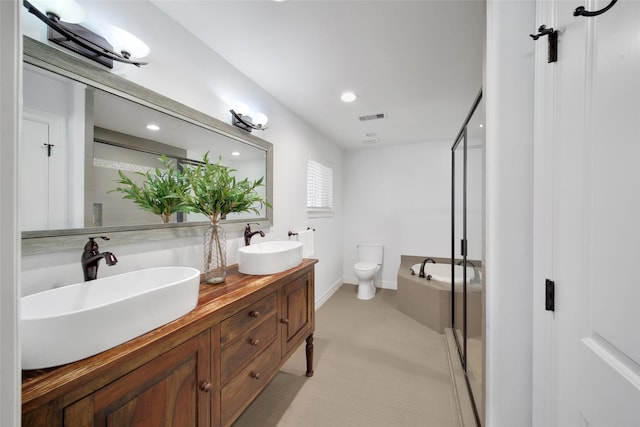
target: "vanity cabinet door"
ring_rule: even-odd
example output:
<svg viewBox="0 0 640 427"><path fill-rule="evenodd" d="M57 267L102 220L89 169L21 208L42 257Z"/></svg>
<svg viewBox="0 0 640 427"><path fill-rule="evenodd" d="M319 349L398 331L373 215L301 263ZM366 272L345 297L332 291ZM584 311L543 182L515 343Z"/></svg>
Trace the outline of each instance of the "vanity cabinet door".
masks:
<svg viewBox="0 0 640 427"><path fill-rule="evenodd" d="M297 348L301 341L309 336L313 330L314 324L314 310L313 281L310 274L298 277L283 287L281 291L281 315L280 322L282 326L282 356L286 355L292 349Z"/></svg>
<svg viewBox="0 0 640 427"><path fill-rule="evenodd" d="M133 427L151 426L158 427L201 427L210 426L211 393L213 389L211 382L210 361L210 334L207 330L140 367L83 399L64 409L64 427L89 426Z"/></svg>

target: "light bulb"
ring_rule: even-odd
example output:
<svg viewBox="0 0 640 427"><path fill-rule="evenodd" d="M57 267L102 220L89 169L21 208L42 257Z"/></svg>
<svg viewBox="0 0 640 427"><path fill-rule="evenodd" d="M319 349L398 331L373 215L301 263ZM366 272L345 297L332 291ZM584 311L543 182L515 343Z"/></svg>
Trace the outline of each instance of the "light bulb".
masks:
<svg viewBox="0 0 640 427"><path fill-rule="evenodd" d="M256 112L251 114L253 120L253 124L262 126L263 127L267 124L268 120L268 117L264 114L260 112Z"/></svg>
<svg viewBox="0 0 640 427"><path fill-rule="evenodd" d="M61 21L69 23L78 23L83 22L86 18L86 14L81 6L73 0L31 0L32 5L42 12L46 14L47 12L55 14Z"/></svg>
<svg viewBox="0 0 640 427"><path fill-rule="evenodd" d="M102 34L114 48L114 51L119 52L125 52L134 58L143 58L150 54L150 49L148 45L132 34L118 27L110 25L106 25L101 28Z"/></svg>
<svg viewBox="0 0 640 427"><path fill-rule="evenodd" d="M247 115L249 110L247 105L243 103L239 102L235 102L232 108L235 113L239 115Z"/></svg>

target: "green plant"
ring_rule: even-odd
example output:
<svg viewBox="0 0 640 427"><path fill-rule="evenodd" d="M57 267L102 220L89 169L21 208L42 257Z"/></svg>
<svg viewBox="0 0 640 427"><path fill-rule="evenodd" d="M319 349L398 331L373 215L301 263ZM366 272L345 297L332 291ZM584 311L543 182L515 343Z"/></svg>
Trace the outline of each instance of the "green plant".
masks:
<svg viewBox="0 0 640 427"><path fill-rule="evenodd" d="M180 171L179 172L164 154L160 158L165 168L163 171L156 167L153 174L149 171L145 173L139 172L133 172L146 178L142 185L137 184L120 170L118 172L120 178L117 182L122 185L108 192L119 192L123 193L123 198L131 200L142 209L161 216L163 222L167 223L174 212L185 211L186 207L185 200L185 196L189 191L189 183L185 178Z"/></svg>
<svg viewBox="0 0 640 427"><path fill-rule="evenodd" d="M233 174L236 170L220 164L222 160L220 157L217 163L211 163L206 152L201 163L186 166L183 172L183 176L188 183L191 191L184 194L183 202L185 211L205 214L214 226L229 213L255 212L259 213L258 207L270 206L255 190L263 185L263 177L251 182L248 178L238 181Z"/></svg>
<svg viewBox="0 0 640 427"><path fill-rule="evenodd" d="M202 163L187 165L183 171L183 175L190 187L190 192L184 194L184 209L189 212L201 213L208 217L212 225L210 229L205 235L205 277L208 282L217 283L224 279L226 268L226 256L218 225L219 221L230 213L254 212L259 213L258 206L270 206L255 190L263 184L263 177L251 182L247 177L238 182L233 174L236 170L221 164L221 156L217 163L210 163L207 152L203 157Z"/></svg>

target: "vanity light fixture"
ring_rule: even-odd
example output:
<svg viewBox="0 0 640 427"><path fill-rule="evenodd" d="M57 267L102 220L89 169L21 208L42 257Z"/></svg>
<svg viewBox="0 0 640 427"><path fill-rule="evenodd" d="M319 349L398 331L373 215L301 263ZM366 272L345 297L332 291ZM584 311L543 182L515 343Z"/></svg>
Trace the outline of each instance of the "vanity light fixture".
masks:
<svg viewBox="0 0 640 427"><path fill-rule="evenodd" d="M45 14L27 0L22 0L25 8L48 26L48 40L75 52L80 55L97 62L109 68L113 68L113 61L139 66L147 64L131 57L140 58L147 56L150 50L146 44L129 33L116 27L107 30L120 50L120 53L116 53L113 46L103 37L80 25L70 22L63 22L61 14L67 13L54 6L57 4L73 4L76 15L80 15L81 7L71 0L53 2L44 0L32 0L39 5L44 4ZM75 16L68 20L82 21ZM123 34L128 41L123 42Z"/></svg>
<svg viewBox="0 0 640 427"><path fill-rule="evenodd" d="M249 132L253 130L263 130L267 129L266 124L268 122L268 118L265 114L258 112L249 113L245 105L243 104L239 104L230 111L232 115L232 124L237 127Z"/></svg>

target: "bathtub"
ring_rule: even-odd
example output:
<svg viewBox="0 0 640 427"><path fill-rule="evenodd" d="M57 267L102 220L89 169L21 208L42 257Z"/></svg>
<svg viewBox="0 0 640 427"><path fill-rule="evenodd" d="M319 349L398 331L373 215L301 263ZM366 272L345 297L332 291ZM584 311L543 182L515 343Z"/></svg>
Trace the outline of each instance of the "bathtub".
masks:
<svg viewBox="0 0 640 427"><path fill-rule="evenodd" d="M415 275L411 275L411 268L420 263L427 257L402 255L397 277L397 309L412 318L440 334L444 333L445 328L450 328L452 323L451 292L451 266L449 258L433 258L437 263L426 263L424 271L429 280L419 277L419 264ZM473 267L467 266L467 295L468 301L473 301L471 305L475 307L475 299L481 304L481 284L478 279L480 273L475 271ZM461 292L463 281L463 267L456 265L454 269L454 286L457 297Z"/></svg>
<svg viewBox="0 0 640 427"><path fill-rule="evenodd" d="M427 279L425 280L432 280L450 284L451 282L451 264L447 263L426 263L424 266L424 272ZM464 268L460 265L454 265L454 284L462 284L464 277L463 278ZM467 266L466 271L468 284L473 282L476 275L475 268ZM415 275L418 276L420 265L417 263L412 265L411 269L415 269Z"/></svg>

